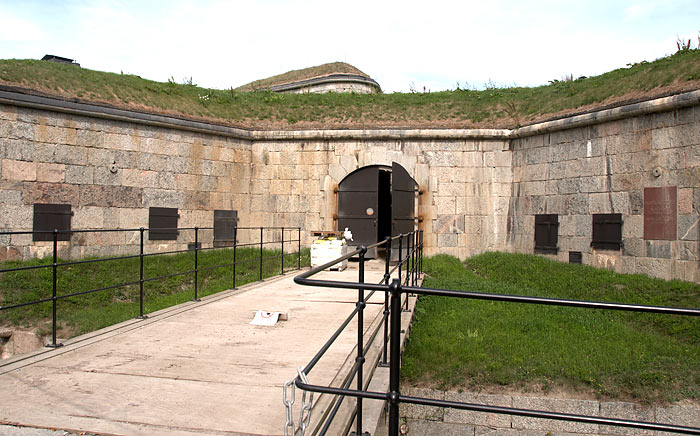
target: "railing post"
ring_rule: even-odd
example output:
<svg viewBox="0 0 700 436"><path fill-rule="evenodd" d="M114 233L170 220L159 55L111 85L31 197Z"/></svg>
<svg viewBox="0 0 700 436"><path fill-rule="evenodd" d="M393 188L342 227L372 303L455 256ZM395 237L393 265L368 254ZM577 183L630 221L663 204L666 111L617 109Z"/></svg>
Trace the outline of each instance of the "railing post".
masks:
<svg viewBox="0 0 700 436"><path fill-rule="evenodd" d="M54 228L53 235L53 253L52 276L52 343L47 347L54 348L60 347L63 344L57 344L57 265L58 267L57 258L57 252L58 230Z"/></svg>
<svg viewBox="0 0 700 436"><path fill-rule="evenodd" d="M281 275L285 274L284 273L284 259L285 261L284 252L284 227L282 227L281 232L281 260L282 258L281 265Z"/></svg>
<svg viewBox="0 0 700 436"><path fill-rule="evenodd" d="M357 371L357 390L363 391L363 365L365 360L364 355L363 344L364 340L363 336L364 326L364 310L365 306L364 295L364 288L360 287L358 290L358 303L357 301L358 313L357 355L356 359ZM356 430L355 435L360 436L364 436L362 429L362 398L357 396L356 423ZM361 245L359 256L359 283L364 283L365 279L365 258L366 248Z"/></svg>
<svg viewBox="0 0 700 436"><path fill-rule="evenodd" d="M233 239L234 239L233 246L233 289L236 289L236 272L237 260L236 256L237 246L237 226L238 225L234 226Z"/></svg>
<svg viewBox="0 0 700 436"><path fill-rule="evenodd" d="M407 247L406 260L407 266L406 271L405 282L402 282L402 286L410 286L411 270L411 262L412 258L411 257L412 253L411 248L411 232L406 235L406 243ZM409 312L409 295L410 294L406 293L405 304L403 311L405 312Z"/></svg>
<svg viewBox="0 0 700 436"><path fill-rule="evenodd" d="M263 227L260 227L260 255L259 259L260 263L259 268L259 280L262 281L263 279Z"/></svg>
<svg viewBox="0 0 700 436"><path fill-rule="evenodd" d="M391 300L391 321L390 384L387 396L389 403L389 413L388 436L399 436L399 410L400 384L400 342L401 320L401 281L395 278L390 286Z"/></svg>
<svg viewBox="0 0 700 436"><path fill-rule="evenodd" d="M399 282L401 282L403 263L402 254L402 245L403 235L401 232L399 235L399 242L398 263L398 278Z"/></svg>
<svg viewBox="0 0 700 436"><path fill-rule="evenodd" d="M142 226L139 230L140 234L140 242L139 265L139 319L145 319L144 312L144 306L143 302L144 298L144 229Z"/></svg>
<svg viewBox="0 0 700 436"><path fill-rule="evenodd" d="M195 234L194 245L194 301L200 301L198 297L198 227L195 226L194 230Z"/></svg>
<svg viewBox="0 0 700 436"><path fill-rule="evenodd" d="M424 249L423 242L423 238L424 234L422 229L420 232L420 250L419 271L419 277L422 277L423 273L423 253Z"/></svg>
<svg viewBox="0 0 700 436"><path fill-rule="evenodd" d="M299 226L298 231L298 270L302 269L301 268L301 229Z"/></svg>
<svg viewBox="0 0 700 436"><path fill-rule="evenodd" d="M417 240L418 232L414 230L413 235L413 252L412 275L412 286L416 286L417 277L416 279L417 269L417 261L418 257L417 246Z"/></svg>
<svg viewBox="0 0 700 436"><path fill-rule="evenodd" d="M387 353L388 355L388 341L389 305L389 292L384 292L384 309L383 313L384 333L384 343L382 356L382 360L380 361L379 366L384 367L388 367ZM391 254L391 237L386 237L385 241L386 247L385 272L384 277L384 283L389 286L390 273L389 275Z"/></svg>

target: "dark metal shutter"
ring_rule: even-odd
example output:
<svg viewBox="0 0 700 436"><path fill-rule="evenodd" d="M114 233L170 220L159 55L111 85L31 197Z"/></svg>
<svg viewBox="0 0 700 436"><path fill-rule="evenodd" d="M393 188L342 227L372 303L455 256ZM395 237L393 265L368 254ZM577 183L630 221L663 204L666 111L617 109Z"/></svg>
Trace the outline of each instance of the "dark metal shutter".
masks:
<svg viewBox="0 0 700 436"><path fill-rule="evenodd" d="M399 163L392 162L392 180L391 184L392 194L392 237L401 233L406 234L415 230L415 193L419 186L406 170ZM392 245L392 260L398 259L398 241L394 241ZM403 248L406 249L408 243L404 241Z"/></svg>
<svg viewBox="0 0 700 436"><path fill-rule="evenodd" d="M233 210L214 210L214 228L213 233L214 237L214 241L229 242L233 242L234 238L234 231L237 221L237 211Z"/></svg>
<svg viewBox="0 0 700 436"><path fill-rule="evenodd" d="M592 218L592 240L591 245L593 248L607 250L619 250L622 245L622 218L620 213L614 214L594 214Z"/></svg>
<svg viewBox="0 0 700 436"><path fill-rule="evenodd" d="M346 176L338 185L338 230L343 231L347 226L353 235L352 246L367 245L375 243L377 238L378 196L378 180L379 166L370 166L358 169Z"/></svg>
<svg viewBox="0 0 700 436"><path fill-rule="evenodd" d="M73 215L70 204L34 204L33 229L33 241L53 241L53 235L53 230L66 231L71 229L71 216ZM66 241L70 240L70 233L66 232L59 232L57 236L57 240L62 241Z"/></svg>
<svg viewBox="0 0 700 436"><path fill-rule="evenodd" d="M179 214L177 208L153 207L149 207L149 240L176 240L178 235L178 230L177 230Z"/></svg>
<svg viewBox="0 0 700 436"><path fill-rule="evenodd" d="M558 251L557 245L558 241L558 214L541 214L535 216L535 250L540 252L555 253Z"/></svg>

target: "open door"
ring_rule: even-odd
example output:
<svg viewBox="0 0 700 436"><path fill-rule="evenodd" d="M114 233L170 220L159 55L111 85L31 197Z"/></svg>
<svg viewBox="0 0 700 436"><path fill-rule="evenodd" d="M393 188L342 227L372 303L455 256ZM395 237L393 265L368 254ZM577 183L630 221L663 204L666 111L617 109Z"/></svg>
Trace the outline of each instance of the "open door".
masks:
<svg viewBox="0 0 700 436"><path fill-rule="evenodd" d="M377 234L379 222L379 174L381 170L388 171L388 167L375 165L360 168L347 175L338 185L338 230L350 229L353 235L353 241L349 243L354 247L374 244L377 240ZM376 250L367 253L368 258L376 257Z"/></svg>
<svg viewBox="0 0 700 436"><path fill-rule="evenodd" d="M415 193L419 186L406 170L399 163L392 162L392 174L391 191L392 205L391 209L392 215L392 237L401 233L405 234L414 231L416 214L415 205ZM392 260L398 260L398 248L399 244L396 240L392 245ZM405 240L402 248L406 248Z"/></svg>

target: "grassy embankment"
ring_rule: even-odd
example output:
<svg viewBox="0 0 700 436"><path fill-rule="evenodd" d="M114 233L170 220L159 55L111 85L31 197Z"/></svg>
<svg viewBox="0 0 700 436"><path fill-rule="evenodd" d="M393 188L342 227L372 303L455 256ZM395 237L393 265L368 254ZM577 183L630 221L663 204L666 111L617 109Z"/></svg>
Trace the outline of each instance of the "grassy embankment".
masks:
<svg viewBox="0 0 700 436"><path fill-rule="evenodd" d="M0 60L0 84L19 86L54 95L140 110L154 111L210 120L226 124L259 128L350 128L392 126L397 127L472 127L511 128L569 113L584 111L607 105L643 99L700 88L700 50L688 50L651 62L638 63L597 76L567 81L552 80L550 85L535 87L490 87L484 90L461 90L427 93L400 93L369 95L347 94L278 94L267 91L248 92L208 89L171 81L163 83L143 79L137 76L101 72L50 62L31 60Z"/></svg>
<svg viewBox="0 0 700 436"><path fill-rule="evenodd" d="M139 316L139 285L131 285L124 287L58 300L58 319L61 330L59 336L65 338L89 332ZM132 258L58 267L58 296L139 280L139 258ZM0 273L0 307L52 297L52 267L32 270ZM144 283L144 313L148 314L157 310L192 300L194 296L193 273ZM232 249L218 249L198 252L198 296L201 297L232 288L232 266L205 270L207 268L232 262ZM5 325L27 328L38 328L39 333L50 334L52 304L49 302L15 309L0 311L0 326ZM171 255L148 256L144 260L144 279L192 270L194 266L194 252ZM259 248L242 248L237 250L237 261L236 286L259 280ZM263 273L264 278L280 275L281 270L280 251L264 250L264 256ZM50 265L52 261L48 258L21 262L7 262L0 264L0 270L23 266ZM285 257L285 270L297 268L297 255L288 253ZM309 250L302 250L302 267L309 265Z"/></svg>
<svg viewBox="0 0 700 436"><path fill-rule="evenodd" d="M403 371L404 380L411 384L471 390L508 388L522 390L563 388L607 398L635 399L639 401L658 402L700 398L700 318L483 301L437 297L421 297L416 308L415 322L406 352ZM530 255L489 253L470 258L464 264L452 257L441 255L425 260L426 287L561 298L684 307L700 307L700 285L686 282L655 279L640 275L623 275L586 266L565 264Z"/></svg>

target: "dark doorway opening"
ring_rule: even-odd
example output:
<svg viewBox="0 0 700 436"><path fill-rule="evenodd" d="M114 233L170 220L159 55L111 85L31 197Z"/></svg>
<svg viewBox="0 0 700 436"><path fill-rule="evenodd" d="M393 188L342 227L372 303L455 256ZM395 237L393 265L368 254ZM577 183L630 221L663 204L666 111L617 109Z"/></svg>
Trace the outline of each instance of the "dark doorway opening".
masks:
<svg viewBox="0 0 700 436"><path fill-rule="evenodd" d="M378 222L377 241L382 240L391 235L392 198L391 189L391 172L386 170L380 170L378 180Z"/></svg>

